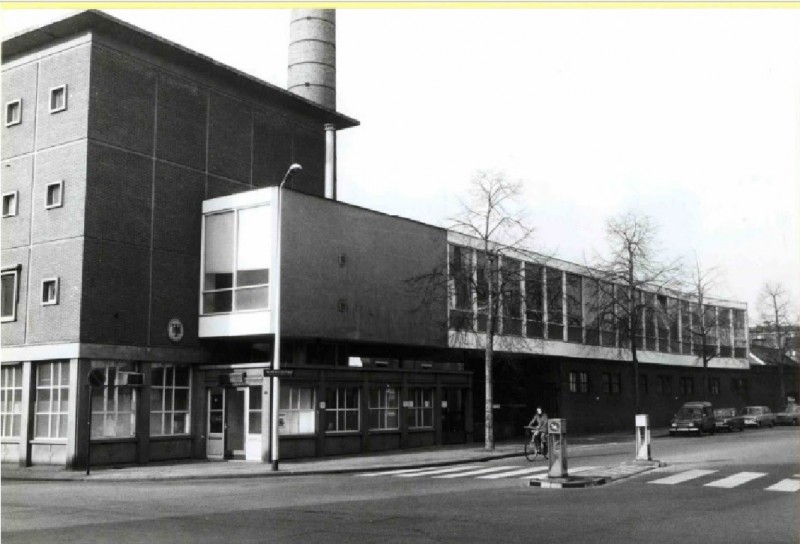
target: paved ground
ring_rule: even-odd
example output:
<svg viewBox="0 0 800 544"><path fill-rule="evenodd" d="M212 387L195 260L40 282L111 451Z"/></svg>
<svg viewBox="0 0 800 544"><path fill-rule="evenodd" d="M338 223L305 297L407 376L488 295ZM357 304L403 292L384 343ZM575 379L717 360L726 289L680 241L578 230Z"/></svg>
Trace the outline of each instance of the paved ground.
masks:
<svg viewBox="0 0 800 544"><path fill-rule="evenodd" d="M73 471L50 467L20 467L6 464L2 466L2 480L146 481L154 480L208 479L223 478L270 477L298 474L330 474L447 465L471 462L480 462L522 456L522 441L498 443L494 451L488 451L478 444L461 445L349 456L281 461L278 472L272 471L270 464L242 461L190 461L119 467L95 467L87 477L84 471ZM596 444L621 444L630 443L631 459L633 459L635 435L631 433L611 433L568 438L569 451L577 452ZM620 464L616 463L607 467L598 467L592 475L616 479L648 470L653 467L641 465L628 465L620 469ZM666 430L656 430L651 433L654 438L667 435Z"/></svg>

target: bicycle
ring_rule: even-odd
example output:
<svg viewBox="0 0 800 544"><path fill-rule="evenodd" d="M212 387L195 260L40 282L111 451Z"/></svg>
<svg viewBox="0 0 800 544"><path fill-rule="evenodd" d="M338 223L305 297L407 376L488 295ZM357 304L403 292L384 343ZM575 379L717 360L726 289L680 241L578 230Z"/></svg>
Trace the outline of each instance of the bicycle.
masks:
<svg viewBox="0 0 800 544"><path fill-rule="evenodd" d="M546 436L540 429L529 426L525 426L526 434L529 438L526 438L524 446L524 455L528 461L533 462L541 455L546 459L548 454Z"/></svg>

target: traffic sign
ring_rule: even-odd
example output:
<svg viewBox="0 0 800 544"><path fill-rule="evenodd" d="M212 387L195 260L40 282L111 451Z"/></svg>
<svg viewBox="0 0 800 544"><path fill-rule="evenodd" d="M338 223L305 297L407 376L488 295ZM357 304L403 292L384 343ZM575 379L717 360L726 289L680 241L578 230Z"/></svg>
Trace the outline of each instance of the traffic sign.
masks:
<svg viewBox="0 0 800 544"><path fill-rule="evenodd" d="M264 369L263 373L264 377L289 377L293 376L294 370L290 369Z"/></svg>

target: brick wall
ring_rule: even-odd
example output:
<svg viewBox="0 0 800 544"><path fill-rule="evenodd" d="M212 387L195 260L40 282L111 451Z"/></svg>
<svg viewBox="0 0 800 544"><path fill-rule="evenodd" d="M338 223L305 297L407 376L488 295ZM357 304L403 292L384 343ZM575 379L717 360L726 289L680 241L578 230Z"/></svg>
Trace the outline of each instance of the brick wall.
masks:
<svg viewBox="0 0 800 544"><path fill-rule="evenodd" d="M75 342L79 340L81 301L83 291L82 286L83 242L81 238L68 239L38 244L31 247L30 264L29 291L27 305L27 321L26 344L36 344L58 342ZM58 305L42 305L42 279L59 278L59 290Z"/></svg>

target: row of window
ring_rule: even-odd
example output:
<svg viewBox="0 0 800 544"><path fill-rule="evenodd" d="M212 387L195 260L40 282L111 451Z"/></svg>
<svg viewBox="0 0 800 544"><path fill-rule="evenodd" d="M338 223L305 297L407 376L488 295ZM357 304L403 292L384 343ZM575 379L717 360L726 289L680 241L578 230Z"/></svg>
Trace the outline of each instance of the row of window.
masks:
<svg viewBox="0 0 800 544"><path fill-rule="evenodd" d="M60 180L47 184L45 198L45 210L63 207L64 180ZM11 191L2 194L2 218L13 217L17 215L19 206L18 203L19 198L18 191Z"/></svg>
<svg viewBox="0 0 800 544"><path fill-rule="evenodd" d="M136 415L139 392L137 388L124 386L126 373L138 372L138 364L107 361L94 361L92 367L103 371L105 387L97 387L92 389L92 438L133 437L136 431ZM150 422L150 436L159 436L189 433L190 404L190 372L188 366L158 364L151 367ZM69 362L56 361L36 364L35 369L34 425L33 438L66 438L69 397ZM19 437L22 411L22 387L21 366L3 366L0 376L0 436L7 438Z"/></svg>
<svg viewBox="0 0 800 544"><path fill-rule="evenodd" d="M49 113L54 114L67 110L67 85L65 84L49 89ZM21 124L23 120L23 100L20 98L6 102L5 108L5 126L8 127Z"/></svg>
<svg viewBox="0 0 800 544"><path fill-rule="evenodd" d="M18 267L13 269L3 270L0 274L0 316L3 322L15 321L17 316L17 309L19 286L19 279L20 271ZM41 295L40 302L42 306L55 305L59 304L60 282L60 277L55 277L51 278L46 278L41 281Z"/></svg>
<svg viewBox="0 0 800 544"><path fill-rule="evenodd" d="M587 372L569 372L569 393L590 394L589 376ZM619 373L602 373L601 393L616 394L621 394L621 381ZM673 394L672 376L657 375L655 385L655 393L660 394ZM678 394L683 395L690 395L694 393L694 377L680 377L678 383ZM739 394L745 394L747 390L747 380L743 378L732 378L731 387L732 391ZM711 376L708 380L708 394L715 395L720 395L720 379ZM649 391L648 375L644 374L639 374L639 392L646 395Z"/></svg>

